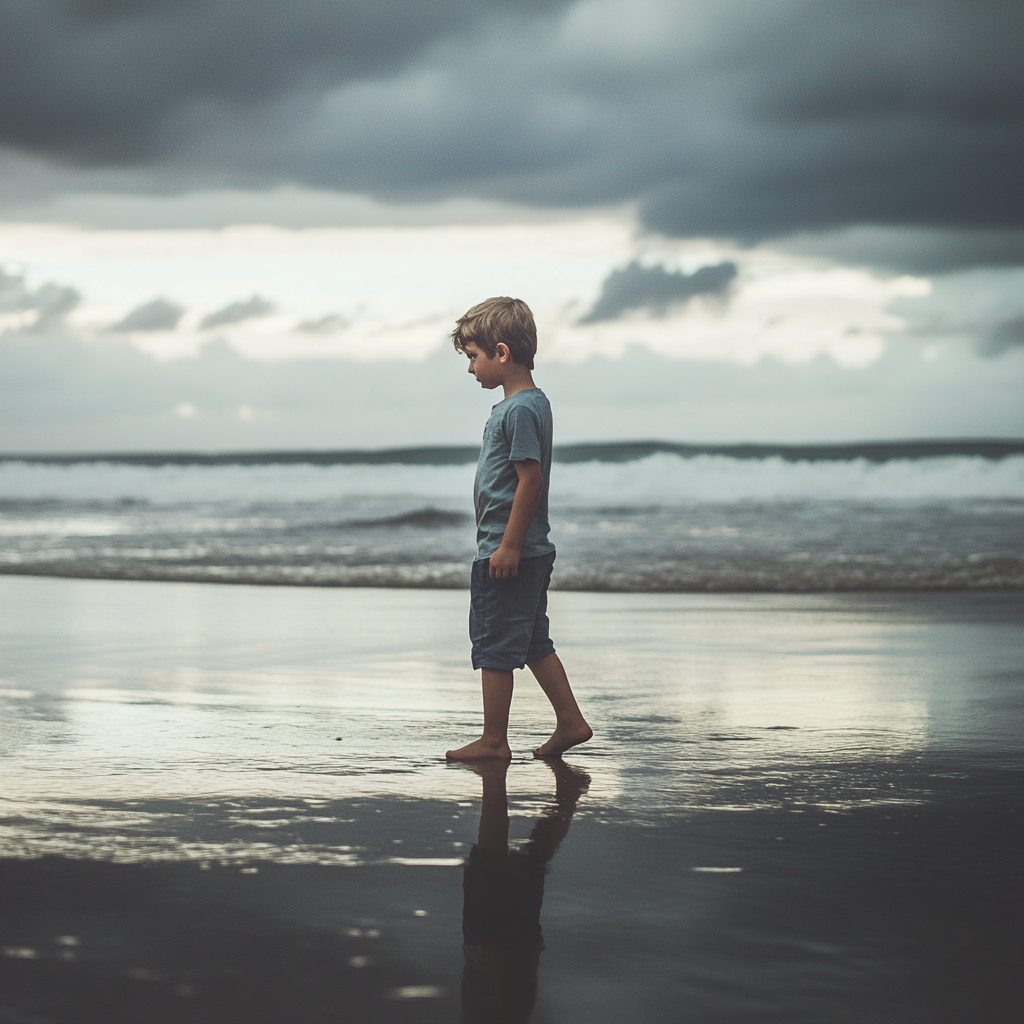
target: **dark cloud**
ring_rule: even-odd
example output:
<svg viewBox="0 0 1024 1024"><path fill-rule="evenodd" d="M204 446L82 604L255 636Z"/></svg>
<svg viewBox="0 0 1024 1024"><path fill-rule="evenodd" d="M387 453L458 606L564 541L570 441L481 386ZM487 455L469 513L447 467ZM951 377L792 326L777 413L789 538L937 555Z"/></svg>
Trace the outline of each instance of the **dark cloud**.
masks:
<svg viewBox="0 0 1024 1024"><path fill-rule="evenodd" d="M998 268L1024 266L1024 230L999 228L981 229L948 229L855 227L833 232L793 235L782 241L780 247L786 251L798 255L826 257L849 264L865 265L885 270L922 274L947 273L975 267Z"/></svg>
<svg viewBox="0 0 1024 1024"><path fill-rule="evenodd" d="M987 333L979 346L979 352L983 355L990 357L998 356L1016 348L1024 348L1024 316L1019 316L1001 323Z"/></svg>
<svg viewBox="0 0 1024 1024"><path fill-rule="evenodd" d="M1024 68L1024 5L1017 0L837 0L827 3L709 1L700 4L517 0L292 0L164 0L97 3L37 0L0 5L0 143L63 168L46 188L101 187L93 174L115 174L124 191L183 192L205 187L269 188L292 185L362 194L391 202L473 198L559 208L634 202L645 229L670 235L728 237L748 242L864 225L932 231L938 267L1013 263L1024 256Z"/></svg>
<svg viewBox="0 0 1024 1024"><path fill-rule="evenodd" d="M276 308L274 304L257 295L253 295L250 299L232 303L221 309L204 317L199 326L203 330L242 322L246 320L270 315Z"/></svg>
<svg viewBox="0 0 1024 1024"><path fill-rule="evenodd" d="M164 299L157 298L138 307L127 314L122 320L107 329L111 332L146 332L174 330L184 313L184 309Z"/></svg>
<svg viewBox="0 0 1024 1024"><path fill-rule="evenodd" d="M317 95L343 82L391 77L436 40L470 35L481 20L505 11L527 13L565 6L551 0L391 0L383 4L365 0L291 0L286 6L271 0L37 0L0 5L0 137L11 146L87 163L146 161L190 145L190 132L276 102L293 91Z"/></svg>
<svg viewBox="0 0 1024 1024"><path fill-rule="evenodd" d="M671 305L685 302L696 296L725 297L737 273L736 265L731 262L705 266L688 275L680 271L670 271L661 265L645 266L635 260L623 268L613 270L603 283L601 294L591 310L579 320L579 324L590 324L615 319L625 312L642 308L657 316L663 316Z"/></svg>
<svg viewBox="0 0 1024 1024"><path fill-rule="evenodd" d="M295 329L301 332L313 334L329 334L338 332L348 327L348 322L336 314L330 314L320 318L307 320L300 322Z"/></svg>
<svg viewBox="0 0 1024 1024"><path fill-rule="evenodd" d="M80 303L81 295L73 288L52 283L47 283L34 290L28 287L23 276L6 272L0 267L0 313L36 312L37 316L26 330L36 333L45 332L61 322L66 315Z"/></svg>

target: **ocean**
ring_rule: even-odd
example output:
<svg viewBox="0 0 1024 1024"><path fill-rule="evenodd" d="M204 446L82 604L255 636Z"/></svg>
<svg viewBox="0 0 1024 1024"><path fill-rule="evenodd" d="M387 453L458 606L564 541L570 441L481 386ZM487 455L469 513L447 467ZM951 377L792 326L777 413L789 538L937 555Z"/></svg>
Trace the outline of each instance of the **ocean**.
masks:
<svg viewBox="0 0 1024 1024"><path fill-rule="evenodd" d="M1024 587L1024 441L938 441L806 446L692 446L653 442L564 446L556 450L551 493L552 538L559 552L552 587L568 590L655 592L786 592L1017 589ZM467 446L376 451L5 456L0 461L0 574L308 586L466 587L475 545L471 498L476 450Z"/></svg>

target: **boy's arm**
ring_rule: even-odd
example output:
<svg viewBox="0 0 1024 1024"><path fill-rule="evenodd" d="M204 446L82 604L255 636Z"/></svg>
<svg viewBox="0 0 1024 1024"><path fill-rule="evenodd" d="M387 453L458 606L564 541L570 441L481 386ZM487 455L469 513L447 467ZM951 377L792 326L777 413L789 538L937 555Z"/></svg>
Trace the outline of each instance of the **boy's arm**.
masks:
<svg viewBox="0 0 1024 1024"><path fill-rule="evenodd" d="M519 478L508 522L501 543L489 560L491 579L508 580L517 577L521 550L541 493L543 477L540 461L530 460L512 462Z"/></svg>

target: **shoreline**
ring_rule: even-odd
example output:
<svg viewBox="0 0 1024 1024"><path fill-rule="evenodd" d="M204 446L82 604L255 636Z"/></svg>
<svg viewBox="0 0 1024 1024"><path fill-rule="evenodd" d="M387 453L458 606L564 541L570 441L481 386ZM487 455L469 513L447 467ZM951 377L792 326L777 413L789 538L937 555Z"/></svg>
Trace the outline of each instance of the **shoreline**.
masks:
<svg viewBox="0 0 1024 1024"><path fill-rule="evenodd" d="M553 579L549 590L570 593L726 595L731 594L776 594L783 595L878 594L887 595L949 593L960 594L983 593L1024 593L1024 582L965 584L901 585L880 586L876 583L838 585L833 587L755 586L706 586L702 587L656 586L639 587L619 586L610 583L585 586L561 583ZM0 568L0 577L120 582L127 583L160 583L216 585L243 587L339 590L408 590L469 591L468 579L464 582L373 580L346 582L315 580L306 581L273 579L259 580L213 576L169 575L126 575L25 571Z"/></svg>
<svg viewBox="0 0 1024 1024"><path fill-rule="evenodd" d="M515 859L549 838L564 839L530 905L531 965L543 930L537 1018L601 1024L678 1021L681 1006L703 1022L824 1019L839 1005L857 1020L1018 1020L1021 762L1019 737L1024 716L1024 596L1018 592L670 594L552 593L552 632L596 736L565 756L576 788L529 752L551 730L551 709L527 671L518 675L509 736L515 756L497 789L470 766L445 762L442 752L479 732L481 683L470 667L466 591L245 586L130 586L134 581L0 576L0 771L0 896L9 912L0 923L0 988L24 1017L152 1020L187 998L187 1017L252 1023L252 996L279 1007L283 972L302 983L276 1020L455 1021L466 961L463 926L481 885L507 876L476 871L482 826L496 824ZM420 992L414 1015L399 1015L393 992ZM504 888L486 906L510 906ZM325 1012L295 1014L312 1000ZM971 1004L951 1017L950 999Z"/></svg>

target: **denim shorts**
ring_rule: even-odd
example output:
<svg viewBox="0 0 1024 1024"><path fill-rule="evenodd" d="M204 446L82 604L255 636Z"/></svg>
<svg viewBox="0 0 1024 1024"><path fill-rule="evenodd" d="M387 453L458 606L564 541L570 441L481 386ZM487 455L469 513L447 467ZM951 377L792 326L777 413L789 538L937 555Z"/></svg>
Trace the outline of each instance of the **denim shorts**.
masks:
<svg viewBox="0 0 1024 1024"><path fill-rule="evenodd" d="M548 587L556 553L520 559L517 578L505 581L493 580L489 574L489 559L474 560L472 569L469 629L472 646L472 663L474 669L484 668L502 670L519 669L556 651L549 637L549 621L546 612Z"/></svg>

